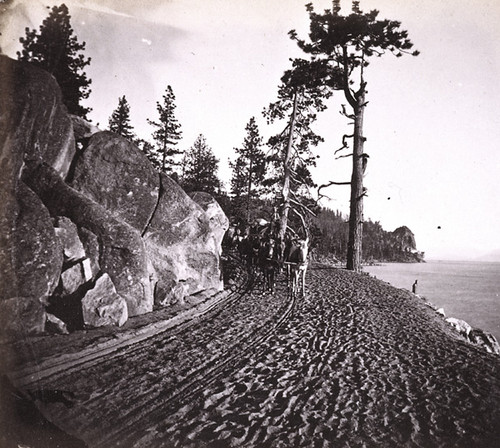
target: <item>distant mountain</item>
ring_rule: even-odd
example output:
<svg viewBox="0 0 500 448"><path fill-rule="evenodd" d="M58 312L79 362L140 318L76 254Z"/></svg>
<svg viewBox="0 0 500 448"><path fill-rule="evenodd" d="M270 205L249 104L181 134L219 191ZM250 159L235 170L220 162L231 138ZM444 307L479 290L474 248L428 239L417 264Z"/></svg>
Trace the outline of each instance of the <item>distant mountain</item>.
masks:
<svg viewBox="0 0 500 448"><path fill-rule="evenodd" d="M479 261L500 262L500 249L497 249L493 251L476 258L477 259L474 260Z"/></svg>

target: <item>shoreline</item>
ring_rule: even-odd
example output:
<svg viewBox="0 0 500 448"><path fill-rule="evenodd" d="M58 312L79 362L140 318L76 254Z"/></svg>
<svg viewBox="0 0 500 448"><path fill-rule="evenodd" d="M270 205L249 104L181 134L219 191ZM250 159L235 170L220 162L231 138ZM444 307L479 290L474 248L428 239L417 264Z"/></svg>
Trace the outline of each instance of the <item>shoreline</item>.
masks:
<svg viewBox="0 0 500 448"><path fill-rule="evenodd" d="M396 288L402 288L408 291L412 291L412 285L418 279L417 294L424 297L438 308L443 308L447 317L453 316L469 323L472 327L479 328L493 335L500 342L500 322L498 318L500 311L500 303L498 297L498 275L500 275L500 264L488 262L437 261L430 261L424 265L392 264L365 267L364 272L388 282Z"/></svg>
<svg viewBox="0 0 500 448"><path fill-rule="evenodd" d="M276 296L262 294L259 285L243 294L242 300L223 306L208 319L195 319L191 328L173 337L168 329L129 348L120 349L120 363L112 357L59 372L55 377L42 378L30 386L31 393L37 390L63 390L77 397L69 409L57 403L37 402L49 419L67 432L93 446L105 446L108 441L121 445L124 431L136 446L153 448L167 442L190 448L209 442L223 446L316 446L314 440L322 446L364 445L380 447L419 446L494 446L500 435L500 357L467 342L420 297L371 276L313 263L309 271L306 297L297 301L295 311L279 330L263 340L256 349L213 379L198 373L200 393L188 400L158 401L158 391L173 397L178 386L189 380L194 360L224 359L226 353L240 353L242 340L270 319L268 313L286 301L286 285L281 277ZM123 407L139 418L132 429ZM53 345L52 350L61 353L65 348ZM84 335L90 342L94 336L90 331ZM33 341L31 348L42 349Z"/></svg>

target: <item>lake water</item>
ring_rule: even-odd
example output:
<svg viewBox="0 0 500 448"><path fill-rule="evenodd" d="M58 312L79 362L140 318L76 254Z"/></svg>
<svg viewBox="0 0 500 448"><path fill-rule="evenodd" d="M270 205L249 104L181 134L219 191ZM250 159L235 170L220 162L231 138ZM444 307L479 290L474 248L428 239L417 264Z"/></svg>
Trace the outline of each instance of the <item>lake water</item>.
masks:
<svg viewBox="0 0 500 448"><path fill-rule="evenodd" d="M418 286L417 293L424 297L439 308L443 307L447 317L456 317L464 320L472 326L491 333L500 341L500 262L437 261L429 261L425 263L390 263L377 266L364 266L364 271L399 288L404 288L411 291L414 281L418 279Z"/></svg>

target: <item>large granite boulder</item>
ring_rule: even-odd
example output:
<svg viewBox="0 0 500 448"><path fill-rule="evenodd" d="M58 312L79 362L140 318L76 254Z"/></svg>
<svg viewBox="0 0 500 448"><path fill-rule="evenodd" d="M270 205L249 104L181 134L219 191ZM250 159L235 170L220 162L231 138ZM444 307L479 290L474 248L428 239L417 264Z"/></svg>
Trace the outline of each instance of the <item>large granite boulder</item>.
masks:
<svg viewBox="0 0 500 448"><path fill-rule="evenodd" d="M40 301L33 297L13 297L5 300L0 300L0 321L1 333L5 336L11 336L16 337L42 333L45 329L46 315L44 306Z"/></svg>
<svg viewBox="0 0 500 448"><path fill-rule="evenodd" d="M62 254L56 238L49 213L37 196L19 180L26 160L44 160L62 176L67 175L75 149L74 139L71 122L61 101L61 95L55 79L49 74L43 71L0 55L0 157L1 174L0 179L0 273L2 284L0 300L5 301L4 318L12 323L9 327L26 333L42 330L45 317L42 305L56 287L62 264ZM6 331L7 327L2 325L2 330Z"/></svg>
<svg viewBox="0 0 500 448"><path fill-rule="evenodd" d="M214 247L212 231L212 225L209 218L202 208L191 199L171 178L162 174L159 202L154 214L143 236L149 257L155 270L157 280L155 290L155 303L159 306L167 306L174 303L182 302L185 296L199 293L203 291L212 294L223 289L219 265L219 249Z"/></svg>
<svg viewBox="0 0 500 448"><path fill-rule="evenodd" d="M78 235L78 230L76 225L69 219L65 217L57 217L55 224L55 232L60 242L63 249L64 261L69 262L74 262L85 258L85 250L81 241Z"/></svg>
<svg viewBox="0 0 500 448"><path fill-rule="evenodd" d="M48 73L29 64L21 63L0 54L0 85L2 86L0 98L0 147L8 152L9 160L2 159L2 163L7 163L15 169L9 173L18 179L23 160L42 160L56 170L61 177L66 177L76 150L72 123L62 102L60 89L54 77Z"/></svg>
<svg viewBox="0 0 500 448"><path fill-rule="evenodd" d="M37 193L52 214L66 216L79 227L86 228L96 235L101 243L100 266L103 272L108 273L118 292L127 302L129 315L132 316L152 311L153 305L153 297L149 277L148 266L144 244L139 232L97 203L88 198L65 183L52 168L44 164L28 164L22 177Z"/></svg>
<svg viewBox="0 0 500 448"><path fill-rule="evenodd" d="M76 160L71 185L75 189L102 206L117 217L142 233L145 229L153 213L158 201L159 191L159 177L145 155L133 144L124 138L109 132L100 132L90 138L88 146Z"/></svg>
<svg viewBox="0 0 500 448"><path fill-rule="evenodd" d="M117 293L113 283L108 275L104 274L96 282L94 287L88 291L82 300L83 320L85 325L94 327L98 327L108 325L114 325L121 326L128 320L128 310L126 301Z"/></svg>
<svg viewBox="0 0 500 448"><path fill-rule="evenodd" d="M480 347L489 353L500 355L500 345L493 335L480 329L471 327L468 323L461 319L450 317L445 319L447 323L451 325L455 330L459 334L466 340L471 343Z"/></svg>
<svg viewBox="0 0 500 448"><path fill-rule="evenodd" d="M211 194L204 192L193 192L188 195L205 211L205 212L209 220L214 246L214 250L218 251L220 256L222 250L222 242L225 234L229 227L229 220L222 209L219 204Z"/></svg>
<svg viewBox="0 0 500 448"><path fill-rule="evenodd" d="M470 332L468 337L469 341L481 347L489 353L494 353L492 354L500 355L500 345L496 339L492 334L476 328Z"/></svg>
<svg viewBox="0 0 500 448"><path fill-rule="evenodd" d="M2 280L2 286L0 290L0 300L9 299L15 297L23 297L43 303L47 303L47 298L52 294L58 283L63 261L61 247L56 237L49 212L34 192L20 181L17 187L17 208L11 219L12 227L2 229L7 237L9 244L2 247L2 260L9 260L0 264L0 272Z"/></svg>
<svg viewBox="0 0 500 448"><path fill-rule="evenodd" d="M468 338L471 331L472 331L472 327L466 322L464 320L452 317L449 317L445 319L447 323L451 325L456 331L466 338Z"/></svg>

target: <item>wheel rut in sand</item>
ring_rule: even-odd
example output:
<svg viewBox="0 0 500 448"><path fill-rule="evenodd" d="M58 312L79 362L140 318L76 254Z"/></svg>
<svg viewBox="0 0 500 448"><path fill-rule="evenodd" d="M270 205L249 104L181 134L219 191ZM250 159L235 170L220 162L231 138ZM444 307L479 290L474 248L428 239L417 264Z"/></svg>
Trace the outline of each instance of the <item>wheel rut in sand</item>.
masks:
<svg viewBox="0 0 500 448"><path fill-rule="evenodd" d="M67 390L75 395L74 405L69 409L58 404L41 404L45 415L72 434L77 434L91 446L110 446L118 441L131 444L138 429L143 428L151 421L162 420L166 410L181 406L195 396L200 395L213 382L239 365L282 325L292 313L294 301L289 298L283 288L276 295L264 294L251 278L243 292L233 294L213 308L206 315L171 330L153 336L148 339L118 350L109 358L94 359L88 366L84 363L42 379L38 385L45 390Z"/></svg>
<svg viewBox="0 0 500 448"><path fill-rule="evenodd" d="M42 386L46 388L71 390L77 398L71 409L58 404L45 407L47 414L67 431L82 438L93 447L123 446L196 448L202 446L286 447L315 446L488 446L482 442L498 435L500 392L500 363L496 357L482 353L449 335L430 309L405 293L368 277L337 269L310 269L306 297L298 299L294 307L289 303L284 280L279 280L276 295L262 294L259 286L251 285L245 293L213 310L204 317L177 331L166 332L124 350L112 359L47 378Z"/></svg>

